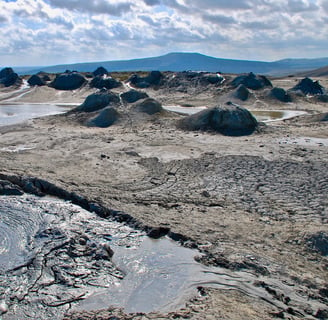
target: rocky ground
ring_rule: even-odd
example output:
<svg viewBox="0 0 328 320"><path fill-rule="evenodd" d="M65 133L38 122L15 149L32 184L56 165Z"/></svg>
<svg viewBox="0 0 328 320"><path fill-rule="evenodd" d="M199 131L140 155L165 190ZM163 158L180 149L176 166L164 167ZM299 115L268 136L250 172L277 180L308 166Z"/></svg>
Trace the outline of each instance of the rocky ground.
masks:
<svg viewBox="0 0 328 320"><path fill-rule="evenodd" d="M107 128L87 127L75 113L38 119L19 125L0 128L0 174L33 177L48 181L65 190L78 194L103 206L127 213L145 226L162 227L187 246L197 247L204 254L200 260L203 264L220 266L233 271L241 270L286 284L290 291L284 292L263 281L257 284L268 292L272 300L266 301L237 290L202 289L197 297L187 302L185 308L168 314L125 314L120 310L110 309L101 311L67 315L65 319L270 319L278 318L293 319L328 319L328 270L327 248L328 197L328 126L322 115L327 109L327 104L312 97L294 97L293 102L285 103L271 99L265 90L251 90L251 97L245 101L236 100L228 86L202 86L198 84L177 90L168 86L142 89L165 105L211 106L229 101L237 102L251 110L302 110L309 113L296 118L268 123L252 135L232 137L212 132L184 131L177 128L176 123L182 116L165 112L157 116L129 117ZM93 90L85 87L74 91L60 91L46 87L37 87L24 91L1 90L2 103L15 102L81 103ZM272 79L274 85L287 89L293 87L299 78ZM309 303L301 305L293 298L293 294L305 297ZM319 83L327 87L328 79L322 78ZM129 88L114 88L115 93Z"/></svg>

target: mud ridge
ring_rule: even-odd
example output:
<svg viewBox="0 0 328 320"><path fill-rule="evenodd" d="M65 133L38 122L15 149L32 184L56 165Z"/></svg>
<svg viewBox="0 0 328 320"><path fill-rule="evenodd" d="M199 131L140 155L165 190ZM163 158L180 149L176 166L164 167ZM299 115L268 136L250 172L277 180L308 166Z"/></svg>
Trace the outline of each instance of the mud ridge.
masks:
<svg viewBox="0 0 328 320"><path fill-rule="evenodd" d="M172 232L169 228L147 226L142 223L129 214L127 213L106 207L91 200L79 195L74 192L69 192L48 181L34 177L19 176L0 173L0 180L6 181L18 187L17 192L21 191L41 197L48 195L56 197L63 200L68 201L90 212L93 212L103 218L111 218L115 221L123 223L134 229L146 232L147 235L152 238L157 239L164 236L167 236L173 240L178 242L183 245L190 248L197 248L198 246L194 240L179 233Z"/></svg>

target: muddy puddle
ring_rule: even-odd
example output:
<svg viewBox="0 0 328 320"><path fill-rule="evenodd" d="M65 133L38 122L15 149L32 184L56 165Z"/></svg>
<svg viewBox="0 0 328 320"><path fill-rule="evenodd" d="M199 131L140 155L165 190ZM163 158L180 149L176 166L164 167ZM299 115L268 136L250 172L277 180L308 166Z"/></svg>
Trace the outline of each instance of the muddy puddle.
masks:
<svg viewBox="0 0 328 320"><path fill-rule="evenodd" d="M198 107L187 107L176 105L166 105L168 106L163 106L163 108L169 111L175 112L181 114L189 115L194 114L203 110L205 110L208 108L204 106Z"/></svg>
<svg viewBox="0 0 328 320"><path fill-rule="evenodd" d="M71 107L54 105L46 104L23 104L21 105L0 105L0 126L11 125L23 122L27 120L39 117L58 114L66 112L71 109Z"/></svg>
<svg viewBox="0 0 328 320"><path fill-rule="evenodd" d="M2 320L17 319L59 319L67 312L74 310L94 310L107 308L111 306L122 307L127 312L173 311L183 307L188 299L198 294L197 288L201 286L229 290L237 290L249 296L264 300L280 309L286 309L287 305L279 297L288 297L288 306L303 310L309 307L313 309L322 307L318 301L310 301L307 296L296 293L302 291L293 284L288 285L279 280L242 271L236 272L217 267L207 267L195 261L195 256L199 256L201 252L186 248L167 238L155 240L149 238L143 232L135 230L123 224L100 217L68 202L48 197L40 198L28 195L22 196L0 196L0 315Z"/></svg>
<svg viewBox="0 0 328 320"><path fill-rule="evenodd" d="M308 112L303 111L293 110L252 110L251 112L256 119L260 122L267 122L278 121L292 118L298 116L306 114Z"/></svg>
<svg viewBox="0 0 328 320"><path fill-rule="evenodd" d="M307 113L305 111L293 110L252 110L251 112L256 119L260 122L267 122L278 121L291 118L302 115ZM170 106L163 106L164 109L181 114L187 115L191 115L206 109L208 108L204 106L198 107L187 107L176 105L172 105Z"/></svg>

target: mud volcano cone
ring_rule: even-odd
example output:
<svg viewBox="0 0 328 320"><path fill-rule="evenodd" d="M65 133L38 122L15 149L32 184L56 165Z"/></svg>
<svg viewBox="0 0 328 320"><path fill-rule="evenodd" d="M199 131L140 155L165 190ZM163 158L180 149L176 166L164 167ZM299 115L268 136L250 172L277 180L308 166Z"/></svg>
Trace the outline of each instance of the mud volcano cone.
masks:
<svg viewBox="0 0 328 320"><path fill-rule="evenodd" d="M119 118L119 114L117 110L112 107L108 107L104 109L103 109L98 115L91 119L87 122L87 126L106 128L114 124Z"/></svg>
<svg viewBox="0 0 328 320"><path fill-rule="evenodd" d="M258 122L248 110L232 103L228 103L227 105L214 107L189 116L179 120L178 125L181 128L185 130L190 130L215 131L227 136L239 136L252 134L258 126Z"/></svg>
<svg viewBox="0 0 328 320"><path fill-rule="evenodd" d="M318 81L313 81L312 79L308 78L304 78L295 86L290 90L293 91L299 91L306 95L308 94L313 95L319 95L324 94L324 88L320 85Z"/></svg>
<svg viewBox="0 0 328 320"><path fill-rule="evenodd" d="M148 98L144 100L136 105L135 108L137 111L148 114L148 115L152 115L163 111L163 109L161 103L160 103L154 99L150 98Z"/></svg>
<svg viewBox="0 0 328 320"><path fill-rule="evenodd" d="M66 72L66 73L55 76L57 77L52 81L53 82L49 85L58 90L75 90L81 87L86 81L86 80L83 75L80 74L76 72Z"/></svg>
<svg viewBox="0 0 328 320"><path fill-rule="evenodd" d="M32 75L28 80L29 85L34 86L41 86L45 85L45 81L38 75Z"/></svg>
<svg viewBox="0 0 328 320"><path fill-rule="evenodd" d="M18 76L18 74L14 72L12 68L6 67L0 71L0 85L7 87L14 85L18 85L22 83L22 79Z"/></svg>
<svg viewBox="0 0 328 320"><path fill-rule="evenodd" d="M102 91L94 93L88 96L85 100L80 106L76 108L76 111L83 112L93 112L104 108L111 104L115 104L119 102L120 101L119 96L111 92L105 91L107 90L102 90Z"/></svg>

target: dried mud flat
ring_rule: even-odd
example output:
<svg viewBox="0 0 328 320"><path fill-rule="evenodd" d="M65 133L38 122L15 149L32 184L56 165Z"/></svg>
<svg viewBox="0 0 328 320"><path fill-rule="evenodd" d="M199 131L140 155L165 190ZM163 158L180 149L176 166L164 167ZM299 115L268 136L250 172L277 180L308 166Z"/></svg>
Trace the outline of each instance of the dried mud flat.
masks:
<svg viewBox="0 0 328 320"><path fill-rule="evenodd" d="M146 120L135 119L106 128L88 128L77 123L72 115L59 115L31 121L21 125L0 128L0 166L2 175L28 176L46 180L70 192L74 192L103 206L127 213L143 225L167 229L187 246L196 247L204 254L199 260L206 265L215 265L234 271L246 271L256 276L279 281L287 286L292 293L306 298L309 303L301 305L293 300L292 295L271 286L269 282L259 281L257 285L263 287L271 297L269 302L237 290L223 290L212 288L200 288L198 296L187 302L184 308L171 313L127 314L117 309L69 314L64 319L270 319L278 318L295 319L327 319L328 308L315 308L317 304L328 305L328 259L315 246L312 236L327 232L328 214L328 160L327 151L328 129L327 122L316 121L314 115L321 112L328 112L326 104L306 100L284 105L267 100L265 104L258 101L251 102L250 109L272 109L305 110L308 114L292 119L269 123L261 131L249 136L230 137L208 132L186 132L176 128L175 123L179 116L167 115ZM194 105L211 105L218 97L208 91L196 96L171 93L168 104L194 101ZM149 91L149 96L155 96L164 103L165 92ZM85 95L84 91L79 97L77 92L70 102L81 102ZM48 93L42 91L42 99L49 98ZM271 301L279 301L279 306Z"/></svg>

